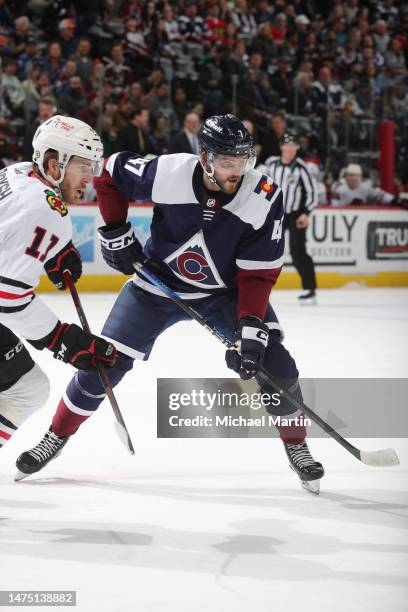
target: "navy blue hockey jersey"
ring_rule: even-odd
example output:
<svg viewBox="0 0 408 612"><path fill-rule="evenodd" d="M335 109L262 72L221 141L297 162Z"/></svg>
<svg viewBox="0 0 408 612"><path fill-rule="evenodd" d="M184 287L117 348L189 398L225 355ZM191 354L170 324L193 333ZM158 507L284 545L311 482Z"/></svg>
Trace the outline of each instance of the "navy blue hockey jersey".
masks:
<svg viewBox="0 0 408 612"><path fill-rule="evenodd" d="M267 304L269 293L279 274L283 264L284 238L282 233L283 207L281 190L270 178L254 169L244 176L236 193L231 195L205 189L202 169L198 156L187 154L164 155L149 161L127 151L112 155L107 161L103 175L95 181L101 212L106 224L126 221L128 200L151 200L154 204L151 235L145 246L145 254L159 266L161 279L187 299L201 298L239 286L239 316L250 314L262 317ZM134 282L146 290L156 294L160 291L135 274Z"/></svg>

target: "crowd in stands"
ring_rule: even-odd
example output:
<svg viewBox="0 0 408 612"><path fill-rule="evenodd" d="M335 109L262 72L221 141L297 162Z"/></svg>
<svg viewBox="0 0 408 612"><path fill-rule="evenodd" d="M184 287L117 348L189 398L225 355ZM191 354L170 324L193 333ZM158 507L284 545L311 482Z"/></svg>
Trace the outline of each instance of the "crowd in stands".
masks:
<svg viewBox="0 0 408 612"><path fill-rule="evenodd" d="M302 158L315 164L321 178L338 179L340 168L350 162L361 163L364 171L375 171L379 120L390 118L397 123L397 174L402 185L408 183L408 71L408 4L398 0L178 0L174 1L150 0L0 0L1 95L0 100L0 166L32 158L31 140L38 125L57 112L78 117L93 126L103 138L105 156L122 149L133 149L142 155L172 152L197 152L197 135L202 119L213 113L234 112L244 119L254 136L260 162L279 152L279 138L287 128L298 131Z"/></svg>

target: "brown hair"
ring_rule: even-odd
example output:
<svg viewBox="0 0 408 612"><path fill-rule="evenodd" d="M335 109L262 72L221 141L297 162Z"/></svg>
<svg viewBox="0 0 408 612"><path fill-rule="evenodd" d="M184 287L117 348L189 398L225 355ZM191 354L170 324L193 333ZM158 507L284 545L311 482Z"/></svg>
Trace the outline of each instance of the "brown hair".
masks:
<svg viewBox="0 0 408 612"><path fill-rule="evenodd" d="M58 153L57 151L52 149L48 149L45 153L44 155L43 166L45 172L47 172L48 166L48 164L51 159L55 159L58 160ZM33 169L37 174L41 174L39 167L37 163L33 162Z"/></svg>

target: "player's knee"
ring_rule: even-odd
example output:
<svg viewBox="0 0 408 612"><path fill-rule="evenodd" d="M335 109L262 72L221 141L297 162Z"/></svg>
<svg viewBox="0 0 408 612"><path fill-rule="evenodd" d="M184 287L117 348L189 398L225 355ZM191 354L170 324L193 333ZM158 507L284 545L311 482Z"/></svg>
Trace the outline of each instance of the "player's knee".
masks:
<svg viewBox="0 0 408 612"><path fill-rule="evenodd" d="M98 374L94 372L79 371L74 378L79 391L86 395L97 398L99 396L104 396L105 390ZM134 359L122 353L118 353L118 357L115 366L106 370L108 377L113 388L115 386L120 382L127 372L132 370Z"/></svg>
<svg viewBox="0 0 408 612"><path fill-rule="evenodd" d="M274 416L286 416L297 412L298 408L289 400L277 394L277 390L273 389L270 385L264 384L261 388L261 392L269 394L271 397L271 402L264 407L268 413ZM286 379L278 379L279 386L293 396L294 396L297 401L302 402L303 398L298 379Z"/></svg>
<svg viewBox="0 0 408 612"><path fill-rule="evenodd" d="M279 386L290 391L292 393L300 392L298 380L299 373L294 360L287 349L283 345L281 341L281 336L278 330L273 330L270 334L268 345L265 353L264 366L270 375L278 382ZM281 397L277 403L276 395L277 391L260 377L258 381L260 385L261 392L271 395L271 401L266 408L270 414L282 416L295 412L296 408L287 400Z"/></svg>
<svg viewBox="0 0 408 612"><path fill-rule="evenodd" d="M279 378L298 379L299 373L295 361L289 352L282 343L282 333L278 330L271 330L269 337L268 345L265 352L264 362L264 366L272 376Z"/></svg>

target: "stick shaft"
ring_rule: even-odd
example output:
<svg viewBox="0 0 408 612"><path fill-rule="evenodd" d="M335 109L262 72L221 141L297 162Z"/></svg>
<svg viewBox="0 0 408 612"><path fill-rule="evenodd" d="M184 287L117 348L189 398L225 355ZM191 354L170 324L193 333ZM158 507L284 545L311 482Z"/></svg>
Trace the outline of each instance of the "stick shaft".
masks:
<svg viewBox="0 0 408 612"><path fill-rule="evenodd" d="M96 367L103 386L118 422L126 433L127 441L127 445L131 454L134 454L134 448L125 423L106 371L103 365L97 362ZM67 270L63 272L64 279L72 297L79 319L84 330L91 334L90 327L83 308L71 275Z"/></svg>
<svg viewBox="0 0 408 612"><path fill-rule="evenodd" d="M193 308L183 302L176 292L171 289L151 272L146 264L133 264L136 270L157 287L193 319L209 331L220 340L223 344L229 348L236 348L234 343L229 340L225 335ZM322 429L356 458L361 460L360 450L346 440L326 422L304 403L298 400L290 393L282 388L267 371L263 366L260 370L262 378L285 399L291 403L294 407L303 411L307 415Z"/></svg>

